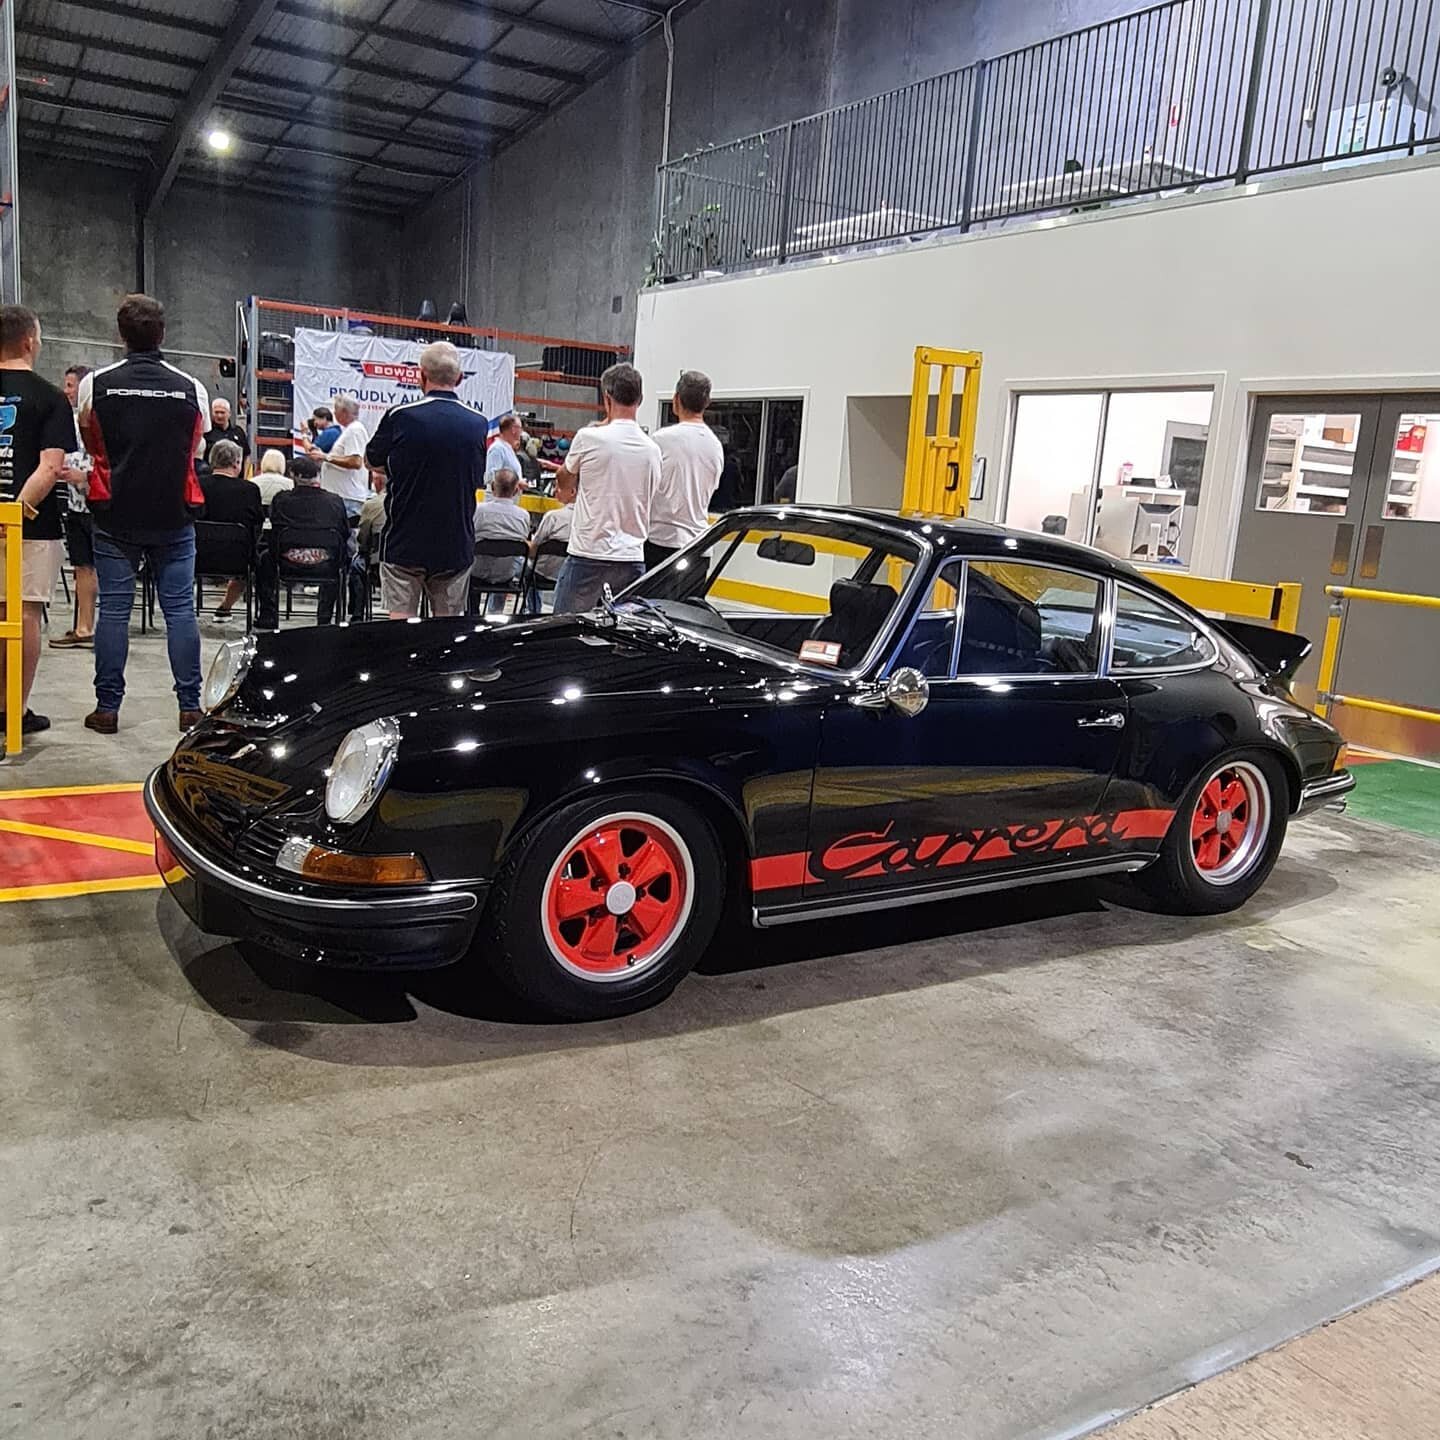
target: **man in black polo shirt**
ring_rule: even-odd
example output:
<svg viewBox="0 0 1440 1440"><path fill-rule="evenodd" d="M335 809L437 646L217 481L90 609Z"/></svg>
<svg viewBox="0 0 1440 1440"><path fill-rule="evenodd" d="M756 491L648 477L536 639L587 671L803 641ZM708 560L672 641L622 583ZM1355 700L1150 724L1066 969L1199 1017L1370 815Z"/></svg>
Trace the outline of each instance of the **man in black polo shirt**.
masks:
<svg viewBox="0 0 1440 1440"><path fill-rule="evenodd" d="M32 372L42 341L36 313L20 306L0 306L0 499L20 502L24 514L22 548L22 734L48 730L50 719L28 709L28 699L38 663L43 610L51 596L63 557L62 522L58 485L66 453L74 447L75 420L63 392ZM0 707L5 703L5 646L0 642ZM0 561L7 540L0 531ZM5 598L0 582L0 611Z"/></svg>
<svg viewBox="0 0 1440 1440"><path fill-rule="evenodd" d="M242 474L245 464L249 462L250 448L248 437L243 427L233 422L230 402L222 396L215 396L210 405L211 426L204 435L203 457L208 457L213 446L221 440L226 440L238 445L242 455Z"/></svg>
<svg viewBox="0 0 1440 1440"><path fill-rule="evenodd" d="M427 346L419 360L424 399L387 410L365 453L370 468L386 474L386 523L381 538L381 602L393 620L417 616L422 593L428 597L434 617L464 615L468 600L470 568L474 558L473 511L484 480L488 420L455 394L463 376L456 347L443 341Z"/></svg>
<svg viewBox="0 0 1440 1440"><path fill-rule="evenodd" d="M129 295L119 308L116 325L128 351L124 360L86 375L79 391L79 421L82 438L93 459L88 503L94 515L94 552L99 585L99 615L95 636L96 708L83 723L100 734L115 734L123 696L135 583L142 561L148 564L165 621L168 655L178 701L181 732L200 721L200 640L194 605L195 518L205 503L194 465L201 448L210 401L201 382L165 361L159 349L165 334L164 307L149 295Z"/></svg>

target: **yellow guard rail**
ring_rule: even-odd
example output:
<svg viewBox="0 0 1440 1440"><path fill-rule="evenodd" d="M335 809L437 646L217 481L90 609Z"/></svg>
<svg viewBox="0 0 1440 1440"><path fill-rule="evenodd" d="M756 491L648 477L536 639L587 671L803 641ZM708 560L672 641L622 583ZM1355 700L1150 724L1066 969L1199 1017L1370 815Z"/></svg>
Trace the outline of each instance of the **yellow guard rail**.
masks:
<svg viewBox="0 0 1440 1440"><path fill-rule="evenodd" d="M1291 582L1268 584L1200 577L1162 567L1140 567L1146 576L1195 608L1236 618L1269 622L1278 630L1298 634L1302 585Z"/></svg>
<svg viewBox="0 0 1440 1440"><path fill-rule="evenodd" d="M1327 716L1332 706L1343 705L1351 708L1425 721L1440 722L1440 712L1371 699L1335 693L1333 689L1338 665L1341 634L1347 604L1352 601L1374 602L1440 611L1440 597L1380 591L1350 586L1326 586L1326 594L1332 598L1321 656L1316 710L1322 717Z"/></svg>
<svg viewBox="0 0 1440 1440"><path fill-rule="evenodd" d="M4 617L0 622L0 643L4 646L5 664L5 711L6 717L5 756L19 755L22 745L23 707L21 697L23 659L22 654L23 629L21 595L23 511L19 502L0 502L0 536L4 541L5 564L3 581Z"/></svg>

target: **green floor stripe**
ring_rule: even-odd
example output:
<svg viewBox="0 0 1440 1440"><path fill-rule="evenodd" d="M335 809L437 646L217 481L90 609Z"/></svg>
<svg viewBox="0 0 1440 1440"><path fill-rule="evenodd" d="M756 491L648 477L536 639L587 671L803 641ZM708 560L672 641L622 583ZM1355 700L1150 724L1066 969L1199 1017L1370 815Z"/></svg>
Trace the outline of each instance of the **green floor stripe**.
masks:
<svg viewBox="0 0 1440 1440"><path fill-rule="evenodd" d="M1358 786L1349 799L1349 812L1364 819L1378 821L1430 837L1440 838L1440 770L1401 761L1383 761L1354 766Z"/></svg>

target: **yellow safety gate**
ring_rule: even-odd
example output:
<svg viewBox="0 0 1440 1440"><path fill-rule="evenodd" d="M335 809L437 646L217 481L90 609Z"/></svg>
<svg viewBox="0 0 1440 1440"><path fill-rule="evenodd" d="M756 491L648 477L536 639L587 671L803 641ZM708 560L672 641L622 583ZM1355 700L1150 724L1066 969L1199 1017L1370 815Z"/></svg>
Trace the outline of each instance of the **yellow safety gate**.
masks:
<svg viewBox="0 0 1440 1440"><path fill-rule="evenodd" d="M1287 582L1268 584L1201 577L1163 567L1140 567L1146 576L1196 609L1243 619L1270 622L1277 630L1298 633L1302 587L1299 583Z"/></svg>
<svg viewBox="0 0 1440 1440"><path fill-rule="evenodd" d="M5 754L12 757L21 751L23 710L21 694L23 629L21 595L23 510L18 502L0 503L0 538L4 543L5 564L3 581L4 615L0 623L0 645L4 646L5 666L5 711L6 717Z"/></svg>
<svg viewBox="0 0 1440 1440"><path fill-rule="evenodd" d="M982 357L979 352L947 350L921 346L916 348L906 461L902 491L902 514L962 517L966 512L974 460ZM935 370L939 369L935 432L929 433L929 407ZM954 422L957 370L960 374L958 428Z"/></svg>
<svg viewBox="0 0 1440 1440"><path fill-rule="evenodd" d="M1440 722L1439 712L1368 698L1349 696L1334 691L1343 624L1348 602L1355 601L1389 604L1440 611L1440 597L1380 591L1350 586L1326 586L1326 594L1332 598L1321 656L1317 713L1326 717L1333 705L1424 721Z"/></svg>

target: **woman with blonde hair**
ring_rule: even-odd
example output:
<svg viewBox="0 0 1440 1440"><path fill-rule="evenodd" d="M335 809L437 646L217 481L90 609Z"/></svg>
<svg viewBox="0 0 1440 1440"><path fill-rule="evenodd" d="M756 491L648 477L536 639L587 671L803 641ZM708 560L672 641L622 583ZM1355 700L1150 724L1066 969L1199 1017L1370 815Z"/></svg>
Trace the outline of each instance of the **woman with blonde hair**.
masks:
<svg viewBox="0 0 1440 1440"><path fill-rule="evenodd" d="M268 509L276 493L292 488L292 482L287 474L284 454L275 446L265 450L259 469L251 476L261 492L263 505Z"/></svg>

